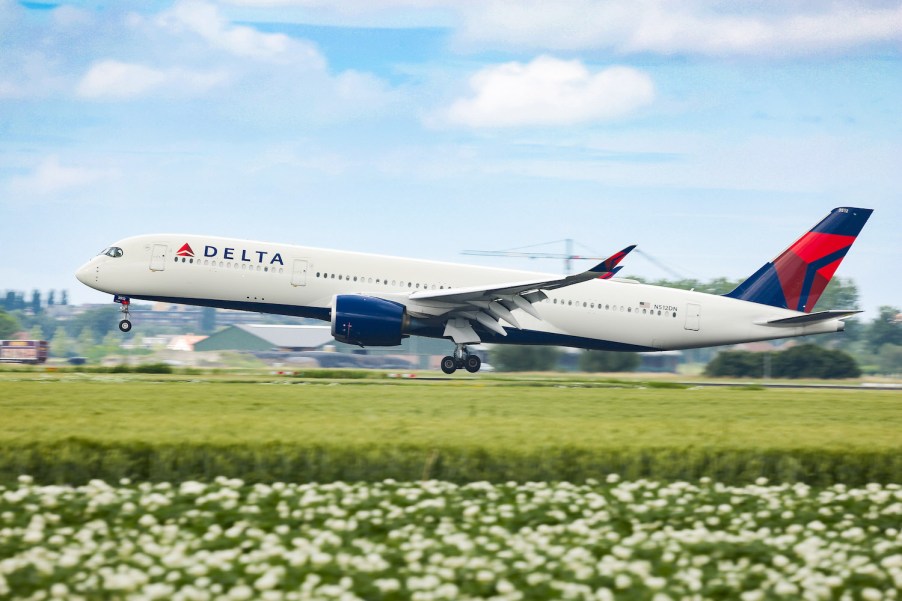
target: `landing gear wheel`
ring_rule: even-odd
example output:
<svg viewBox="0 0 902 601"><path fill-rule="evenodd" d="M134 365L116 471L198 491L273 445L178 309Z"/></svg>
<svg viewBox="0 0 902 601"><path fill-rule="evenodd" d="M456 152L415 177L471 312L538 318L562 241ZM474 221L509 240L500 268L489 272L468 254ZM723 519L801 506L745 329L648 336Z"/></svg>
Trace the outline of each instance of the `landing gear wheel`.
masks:
<svg viewBox="0 0 902 601"><path fill-rule="evenodd" d="M441 368L444 373L449 375L454 373L457 369L457 365L455 359L450 356L445 356L441 362Z"/></svg>
<svg viewBox="0 0 902 601"><path fill-rule="evenodd" d="M481 366L481 359L476 355L469 355L465 361L465 367L468 372L473 373L478 372Z"/></svg>
<svg viewBox="0 0 902 601"><path fill-rule="evenodd" d="M120 314L124 317L119 323L119 330L126 333L131 331L132 325L129 319L130 313L130 301L129 297L116 294L114 297L114 302L121 305Z"/></svg>

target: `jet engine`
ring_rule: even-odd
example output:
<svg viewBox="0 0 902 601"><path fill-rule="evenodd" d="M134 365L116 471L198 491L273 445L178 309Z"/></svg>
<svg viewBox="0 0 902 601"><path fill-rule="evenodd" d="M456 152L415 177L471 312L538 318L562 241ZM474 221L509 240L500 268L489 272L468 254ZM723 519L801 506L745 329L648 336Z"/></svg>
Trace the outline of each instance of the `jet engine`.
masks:
<svg viewBox="0 0 902 601"><path fill-rule="evenodd" d="M336 295L333 300L331 315L331 332L336 341L363 346L396 346L401 344L403 332L407 329L409 318L405 306L399 303L374 297L361 295Z"/></svg>

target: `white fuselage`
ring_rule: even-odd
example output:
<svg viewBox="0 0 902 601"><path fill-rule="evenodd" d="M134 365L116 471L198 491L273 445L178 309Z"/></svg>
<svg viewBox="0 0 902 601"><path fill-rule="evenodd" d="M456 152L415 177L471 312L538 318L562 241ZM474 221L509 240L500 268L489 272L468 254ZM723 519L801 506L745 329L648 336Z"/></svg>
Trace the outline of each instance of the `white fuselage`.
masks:
<svg viewBox="0 0 902 601"><path fill-rule="evenodd" d="M374 295L408 305L416 318L415 303L407 303L408 295L419 290L435 290L549 278L545 274L206 236L184 235L150 235L127 238L114 244L123 251L119 257L98 255L78 270L77 279L96 290L135 298L329 319L334 296L342 294ZM483 341L558 345L615 350L661 350L684 349L839 331L844 327L840 320L780 328L764 325L766 321L802 315L798 312L700 292L667 288L614 279L597 279L546 292L549 297L534 304L539 319L517 308L513 311L521 329L505 326L508 337L480 330ZM438 325L413 334L442 336ZM191 250L177 254L187 245Z"/></svg>

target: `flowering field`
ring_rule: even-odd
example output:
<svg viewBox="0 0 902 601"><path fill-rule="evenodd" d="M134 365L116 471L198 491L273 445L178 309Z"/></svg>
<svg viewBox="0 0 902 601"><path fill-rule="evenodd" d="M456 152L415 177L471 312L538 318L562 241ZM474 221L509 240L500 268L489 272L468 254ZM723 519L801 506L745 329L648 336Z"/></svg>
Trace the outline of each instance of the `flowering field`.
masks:
<svg viewBox="0 0 902 601"><path fill-rule="evenodd" d="M899 599L902 584L902 487L896 484L813 488L804 484L770 485L763 479L747 486L728 486L705 479L695 482L620 481L617 476L583 485L560 483L453 484L442 481L308 484L247 484L239 480L220 478L211 483L106 483L96 480L82 486L40 486L24 475L16 484L0 487L0 599L417 599L651 599L818 599L857 600Z"/></svg>

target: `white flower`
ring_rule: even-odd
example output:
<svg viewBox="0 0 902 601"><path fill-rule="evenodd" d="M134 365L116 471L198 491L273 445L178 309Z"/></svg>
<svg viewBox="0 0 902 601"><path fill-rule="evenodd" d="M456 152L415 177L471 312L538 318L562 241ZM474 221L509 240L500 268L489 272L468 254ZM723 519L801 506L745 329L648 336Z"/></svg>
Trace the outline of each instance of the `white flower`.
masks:
<svg viewBox="0 0 902 601"><path fill-rule="evenodd" d="M777 595L787 597L795 597L798 593L798 587L794 584L788 581L782 580L774 587L774 591Z"/></svg>
<svg viewBox="0 0 902 601"><path fill-rule="evenodd" d="M53 598L64 599L68 597L69 593L69 589L65 584L61 583L56 583L51 586L50 593Z"/></svg>
<svg viewBox="0 0 902 601"><path fill-rule="evenodd" d="M254 586L257 590L264 591L274 589L280 583L280 574L275 570L269 570L263 574L260 578L255 581Z"/></svg>
<svg viewBox="0 0 902 601"><path fill-rule="evenodd" d="M391 578L386 579L377 579L374 583L377 588L384 594L400 590L400 583L397 579Z"/></svg>
<svg viewBox="0 0 902 601"><path fill-rule="evenodd" d="M615 597L611 590L606 588L600 588L595 591L595 597L597 601L614 601Z"/></svg>
<svg viewBox="0 0 902 601"><path fill-rule="evenodd" d="M489 583L495 581L495 574L488 570L481 570L477 572L476 577L477 581L484 583Z"/></svg>
<svg viewBox="0 0 902 601"><path fill-rule="evenodd" d="M239 585L232 588L228 593L228 598L234 601L246 601L254 597L254 590L245 585Z"/></svg>
<svg viewBox="0 0 902 601"><path fill-rule="evenodd" d="M867 587L861 590L861 596L864 601L882 601L884 597L883 596L882 592L873 588Z"/></svg>

